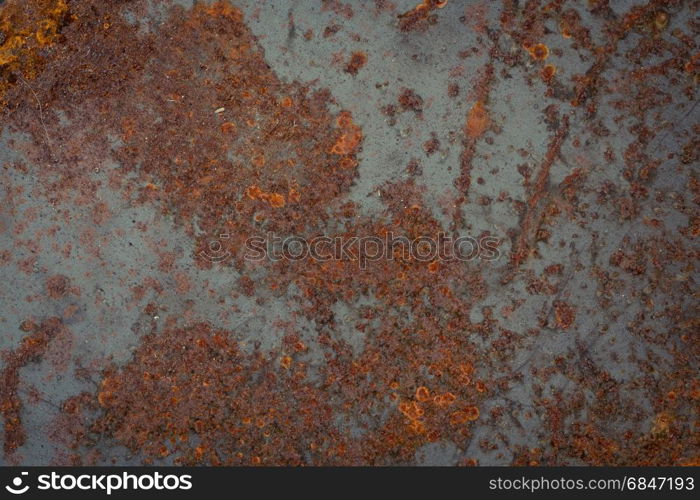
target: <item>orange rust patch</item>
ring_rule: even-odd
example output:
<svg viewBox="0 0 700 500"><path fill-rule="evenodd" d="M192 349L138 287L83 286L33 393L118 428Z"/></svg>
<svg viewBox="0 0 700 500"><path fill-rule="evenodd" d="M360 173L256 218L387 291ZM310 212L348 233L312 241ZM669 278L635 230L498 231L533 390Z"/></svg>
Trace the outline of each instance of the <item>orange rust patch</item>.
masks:
<svg viewBox="0 0 700 500"><path fill-rule="evenodd" d="M285 206L285 200L284 196L278 193L271 193L267 195L266 201L274 208L280 208Z"/></svg>
<svg viewBox="0 0 700 500"><path fill-rule="evenodd" d="M280 362L280 366L285 369L289 369L292 363L292 358L289 356L283 356Z"/></svg>
<svg viewBox="0 0 700 500"><path fill-rule="evenodd" d="M246 189L245 194L249 199L254 200L261 200L267 202L271 207L276 208L280 208L285 206L286 202L284 196L278 193L269 193L262 190L256 185L252 185Z"/></svg>
<svg viewBox="0 0 700 500"><path fill-rule="evenodd" d="M226 134L235 134L237 129L236 125L234 123L230 122L226 122L221 125L221 131Z"/></svg>
<svg viewBox="0 0 700 500"><path fill-rule="evenodd" d="M97 398L100 405L104 407L108 406L110 402L114 397L114 393L119 390L120 382L116 378L112 377L106 377L101 384L101 389L98 393Z"/></svg>
<svg viewBox="0 0 700 500"><path fill-rule="evenodd" d="M415 420L419 419L424 415L424 411L417 402L404 402L399 405L399 411L405 416L411 420Z"/></svg>
<svg viewBox="0 0 700 500"><path fill-rule="evenodd" d="M430 394L429 390L425 387L421 386L417 388L415 396L416 399L421 402L425 402L429 400L430 398Z"/></svg>
<svg viewBox="0 0 700 500"><path fill-rule="evenodd" d="M341 130L341 135L331 149L330 152L334 154L343 155L352 154L356 149L358 147L363 136L360 127L353 122L351 113L347 111L341 112L336 121L337 125Z"/></svg>
<svg viewBox="0 0 700 500"><path fill-rule="evenodd" d="M432 10L445 8L449 0L424 0L412 9L399 15L400 23L400 27L402 31L410 31L418 28L420 23L427 20Z"/></svg>
<svg viewBox="0 0 700 500"><path fill-rule="evenodd" d="M409 424L409 428L412 430L417 434L421 434L425 433L425 424L419 420L414 420Z"/></svg>
<svg viewBox="0 0 700 500"><path fill-rule="evenodd" d="M251 199L255 200L260 198L260 195L264 192L257 186L253 185L253 186L248 187L245 192L246 196Z"/></svg>
<svg viewBox="0 0 700 500"><path fill-rule="evenodd" d="M9 0L0 7L0 32L3 36L0 45L0 67L2 71L0 77L0 104L7 90L16 84L16 79L11 80L5 76L15 72L27 79L35 78L44 65L44 60L38 52L60 41L60 32L62 27L71 20L65 0L45 0L30 2L23 0Z"/></svg>
<svg viewBox="0 0 700 500"><path fill-rule="evenodd" d="M217 2L206 8L203 11L207 14L213 17L223 17L227 18L236 23L240 23L243 18L241 11L229 3L227 2Z"/></svg>
<svg viewBox="0 0 700 500"><path fill-rule="evenodd" d="M452 425L456 425L463 424L468 422L477 420L480 415L479 409L474 406L470 406L461 410L457 410L451 414L449 420Z"/></svg>
<svg viewBox="0 0 700 500"><path fill-rule="evenodd" d="M553 78L556 73L557 69L556 66L550 64L545 66L544 67L541 72L542 79L545 81L549 81Z"/></svg>
<svg viewBox="0 0 700 500"><path fill-rule="evenodd" d="M434 401L438 406L449 406L456 401L456 396L450 392L443 394L435 396Z"/></svg>
<svg viewBox="0 0 700 500"><path fill-rule="evenodd" d="M465 411L467 418L468 421L474 421L478 419L480 415L480 412L478 408L474 406L470 406L470 407L465 408L464 412Z"/></svg>
<svg viewBox="0 0 700 500"><path fill-rule="evenodd" d="M481 101L476 101L472 107L468 115L465 134L472 139L475 139L481 136L490 126L490 118L486 109Z"/></svg>
<svg viewBox="0 0 700 500"><path fill-rule="evenodd" d="M544 44L540 43L528 48L527 49L531 57L536 60L541 61L546 60L549 56L549 48Z"/></svg>

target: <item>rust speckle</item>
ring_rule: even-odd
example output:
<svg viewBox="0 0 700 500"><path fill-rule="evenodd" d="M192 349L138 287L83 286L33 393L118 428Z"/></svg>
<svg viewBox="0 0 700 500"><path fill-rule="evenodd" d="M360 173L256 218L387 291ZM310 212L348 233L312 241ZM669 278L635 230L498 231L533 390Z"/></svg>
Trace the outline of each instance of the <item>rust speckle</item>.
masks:
<svg viewBox="0 0 700 500"><path fill-rule="evenodd" d="M359 70L366 65L367 61L367 55L362 52L357 51L352 53L351 57L344 69L344 71L354 76L358 74Z"/></svg>
<svg viewBox="0 0 700 500"><path fill-rule="evenodd" d="M529 53L532 58L538 61L543 61L549 57L549 48L544 44L540 43L530 47L526 47Z"/></svg>
<svg viewBox="0 0 700 500"><path fill-rule="evenodd" d="M571 327L575 320L576 315L574 307L562 301L557 301L554 305L554 310L556 323L558 327L565 330Z"/></svg>

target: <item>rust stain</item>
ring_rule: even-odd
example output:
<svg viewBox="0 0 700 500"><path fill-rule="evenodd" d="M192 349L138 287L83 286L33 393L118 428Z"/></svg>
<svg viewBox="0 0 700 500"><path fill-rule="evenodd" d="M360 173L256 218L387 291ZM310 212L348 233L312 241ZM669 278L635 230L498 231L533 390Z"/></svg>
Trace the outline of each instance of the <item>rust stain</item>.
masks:
<svg viewBox="0 0 700 500"><path fill-rule="evenodd" d="M466 135L472 139L475 139L483 135L490 125L490 118L487 110L482 102L476 101L469 112L466 123Z"/></svg>

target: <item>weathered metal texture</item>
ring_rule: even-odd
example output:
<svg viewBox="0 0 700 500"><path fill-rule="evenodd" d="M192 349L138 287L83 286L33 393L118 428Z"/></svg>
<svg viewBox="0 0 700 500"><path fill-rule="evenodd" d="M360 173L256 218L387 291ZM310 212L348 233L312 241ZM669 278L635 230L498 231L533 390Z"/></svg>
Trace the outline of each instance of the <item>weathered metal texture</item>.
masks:
<svg viewBox="0 0 700 500"><path fill-rule="evenodd" d="M699 330L697 272L699 217L698 1L415 1L188 1L8 0L0 3L0 157L3 201L0 207L0 347L6 351L0 365L3 463L34 464L481 464L698 464ZM281 237L434 237L443 232L450 236L498 237L500 258L465 261L438 259L245 260L245 241L272 233Z"/></svg>

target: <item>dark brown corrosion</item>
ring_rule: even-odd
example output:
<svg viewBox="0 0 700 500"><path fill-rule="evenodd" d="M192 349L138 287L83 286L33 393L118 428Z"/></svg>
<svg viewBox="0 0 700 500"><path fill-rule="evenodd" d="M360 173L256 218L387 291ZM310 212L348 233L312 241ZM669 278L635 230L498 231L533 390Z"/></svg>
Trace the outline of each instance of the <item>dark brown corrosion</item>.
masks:
<svg viewBox="0 0 700 500"><path fill-rule="evenodd" d="M191 13L176 12L168 25L169 34L139 35L138 28L118 21L118 7L87 3L73 6L72 15L76 19L68 28L66 41L36 85L39 89L70 89L70 92L52 90L41 96L43 107L57 106L82 117L76 129L59 127L51 142L63 144L58 169L64 170L63 182L67 185L79 181L75 166L66 162L79 158L81 163L90 163L90 155L110 155L122 164L124 171L137 170L143 181L139 186L129 186L130 195L141 200L159 200L168 206L174 205L184 224L201 216L201 229L208 234L231 234L230 247L240 252L244 242L264 223L266 229L280 234L301 233L324 217L318 208L348 190L356 171L355 155L363 135L347 111L335 117L325 110L330 96L321 90L313 93L297 84L281 84L265 62L262 53L243 24L241 12L226 3L195 7ZM191 39L201 39L198 51L190 51ZM102 23L96 31L92 18L115 20ZM113 149L107 137L117 138L121 144ZM84 50L95 55L86 61ZM62 70L66 67L74 68L68 75ZM165 138L153 144L152 137Z"/></svg>
<svg viewBox="0 0 700 500"><path fill-rule="evenodd" d="M491 125L491 121L488 110L488 101L490 90L494 80L494 69L492 64L488 63L483 69L474 90L476 99L466 117L464 130L463 147L460 157L460 166L459 175L454 182L455 186L460 194L455 205L453 216L454 221L453 228L457 228L464 224L460 206L466 201L471 183L471 177L472 165L478 144Z"/></svg>
<svg viewBox="0 0 700 500"><path fill-rule="evenodd" d="M98 372L97 389L63 401L59 430L74 463L95 463L109 441L123 445L150 464L166 458L182 464L390 464L414 462L418 450L428 443L449 442L463 452L461 464L476 464L465 450L508 448L515 464L698 464L698 447L698 310L682 310L678 301L693 294L694 241L699 231L700 186L696 174L674 205L686 218L676 231L639 207L644 200L664 198L650 187L660 164L653 148L668 130L654 127L657 111L670 103L649 77L667 74L693 98L697 76L697 43L680 33L672 40L661 37L678 2L653 0L618 16L602 0L575 7L572 2L502 1L496 29L483 29L486 62L476 66L471 81L450 84L449 97L468 96L455 142L460 148L454 203L446 211L449 229L436 217L417 178L421 168L416 159L409 162L409 178L378 185L383 206L371 217L346 198L355 179L365 134L349 109L331 113L332 91L283 82L270 67L238 8L226 1L170 8L161 23L143 29L124 20L125 8L137 17L148 10L148 2L60 1L5 1L0 29L0 95L4 99L2 119L33 139L33 147L20 145L30 161L40 166L36 189L51 205L81 200L99 222L98 184L88 174L107 160L120 165L108 184L129 206L157 205L192 236L191 254L198 254L219 233L240 275L235 290L261 304L272 297L293 301L302 320L311 325L319 359L312 360L299 324L289 320L280 347L270 352L244 350L237 327L218 328L171 310L168 323L142 337L129 362ZM494 88L516 70L526 73L528 85L542 88L542 122L549 131L534 166L518 165L526 192L520 203L504 192L475 200L481 207L508 202L519 220L508 233L513 244L507 263L490 282L482 264L401 258L366 261L355 259L263 262L255 275L240 255L248 238L265 234L356 237L392 235L411 239L464 229L470 192L487 181L471 178L482 153L499 141L500 127ZM551 236L565 217L577 229L594 223L607 208L623 221L637 221L655 233L621 235L619 248L604 257L594 253L585 272L607 324L586 327L590 336L573 337L587 313L564 291L571 276L585 267L580 261L541 262L538 247L562 245ZM632 32L642 41L624 55L634 61L666 53L659 65L636 64L615 81L621 96L611 105L634 123L628 129L632 142L621 151L601 151L600 160L628 183L590 185L586 154L564 154L582 147L580 136L606 137L609 132L596 115L614 53ZM5 453L12 454L26 439L21 425L20 368L42 356L62 325L58 319L21 327L30 334L4 361L0 399L5 428ZM628 320L624 334L643 345L668 349L668 367L659 372L654 355L626 354L635 376L621 383L594 361L595 344L621 314L614 307L625 294L639 299L642 308ZM588 70L567 80L553 64L558 50L544 42L552 30L545 26L559 26L562 37L588 56ZM422 120L432 97L400 86L386 111L392 119ZM400 29L418 38L445 2L426 1L400 17ZM537 448L512 444L501 430L535 417L546 425L537 432ZM364 336L359 353L336 335L343 320L334 309L341 303L354 308L351 328ZM501 324L533 296L545 304L517 332ZM535 364L542 337L575 338L572 349ZM44 293L56 301L72 292L69 278L57 273L46 280ZM429 161L446 146L434 133L419 140ZM357 51L344 68L351 76L368 71L366 53ZM687 138L679 162L686 167L698 159L698 141ZM582 22L583 7L605 27L601 43ZM500 308L482 306L481 301L496 294L511 297ZM348 19L353 10L335 1L323 5ZM532 400L515 401L510 389L527 386ZM142 308L151 319L160 313L156 298ZM632 279L644 279L644 293L626 288ZM558 183L552 179L560 159L566 168ZM548 382L564 378L563 388L549 390ZM60 110L68 119L62 120L48 110Z"/></svg>
<svg viewBox="0 0 700 500"><path fill-rule="evenodd" d="M470 437L472 424L479 419L479 403L490 390L476 372L490 363L476 358L476 348L463 331L483 334L493 329L489 322L471 324L466 316L471 301L484 295L483 285L478 276L467 273L458 263L437 265L407 260L368 262L367 272L357 273L357 261L305 262L291 268L281 263L267 285L273 289L285 288L293 280L307 303L304 312L320 324L319 341L327 353L327 364L312 378L304 355L308 348L292 329L277 356L244 355L232 338L235 332L215 331L206 324L149 335L126 368L107 371L96 396L104 415L95 422L70 427L89 446L96 435L109 435L150 460L172 455L181 463L242 464L381 464L410 461L420 445L446 438L465 445ZM432 234L439 226L422 208L420 195L410 183L387 197L386 223L365 219L349 227L344 235L393 233L409 237ZM365 309L356 328L375 332L358 358L331 335L337 325L330 308L339 300L349 301L372 290L381 304ZM341 429L359 425L362 438L352 438ZM410 310L415 321L406 323L402 310ZM387 420L378 416L385 407L392 410ZM410 197L411 207L404 207L400 197ZM438 321L436 311L447 319Z"/></svg>
<svg viewBox="0 0 700 500"><path fill-rule="evenodd" d="M365 66L367 62L367 54L360 52L353 52L347 64L344 69L344 71L354 76L358 74L359 70Z"/></svg>
<svg viewBox="0 0 700 500"><path fill-rule="evenodd" d="M549 145L543 162L539 170L530 196L527 202L523 219L520 228L521 232L514 247L511 259L511 263L516 271L521 262L527 258L530 251L532 233L536 231L535 222L540 212L539 207L549 182L549 172L559 152L564 139L567 136L569 128L569 120L568 116L564 116L560 128L552 139Z"/></svg>
<svg viewBox="0 0 700 500"><path fill-rule="evenodd" d="M437 9L442 9L448 3L447 0L424 0L412 9L400 15L399 16L399 26L402 32L407 32L417 30L425 30L429 24L433 24L437 22L437 18L432 12Z"/></svg>
<svg viewBox="0 0 700 500"><path fill-rule="evenodd" d="M4 420L4 451L6 455L12 453L25 442L27 436L22 424L21 416L22 404L19 393L20 387L20 369L30 363L40 361L47 349L50 342L59 332L63 328L59 318L51 318L39 326L30 321L22 322L21 329L31 333L23 339L20 344L15 350L4 355L4 367L0 375L0 413Z"/></svg>

